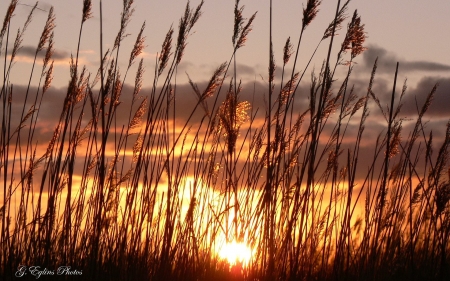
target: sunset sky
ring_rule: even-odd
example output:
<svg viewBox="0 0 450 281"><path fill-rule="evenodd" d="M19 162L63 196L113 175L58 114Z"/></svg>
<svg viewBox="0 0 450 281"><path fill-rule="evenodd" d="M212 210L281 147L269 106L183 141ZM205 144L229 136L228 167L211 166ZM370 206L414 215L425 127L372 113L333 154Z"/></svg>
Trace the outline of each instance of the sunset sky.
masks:
<svg viewBox="0 0 450 281"><path fill-rule="evenodd" d="M198 22L196 8L203 0L92 0L92 17L83 16L83 0L13 0L16 10L8 9L11 0L0 0L0 123L0 274L38 267L50 268L51 262L82 269L84 275L141 280L314 280L361 279L386 280L385 276L448 281L450 215L450 0L351 0L341 27L331 34L337 8L348 0L240 0L236 11L235 0L205 0ZM133 1L131 17L124 31L122 12ZM289 60L284 49L289 37L293 49ZM22 37L22 31L32 10L34 17ZM248 34L248 19L254 19Z"/></svg>
<svg viewBox="0 0 450 281"><path fill-rule="evenodd" d="M423 76L436 76L449 77L450 69L450 58L448 51L450 40L446 34L450 25L448 14L450 10L450 1L440 0L431 2L402 0L392 1L355 0L350 2L349 17L357 8L368 36L365 44L371 50L366 53L367 63L371 64L376 56L380 56L381 64L391 64L383 71L393 74L396 61L400 61L400 78L407 76L410 80ZM184 70L197 81L206 80L215 67L230 58L232 49L231 38L232 33L234 0L228 1L205 1L202 17L194 28L195 34L190 37L184 60L183 71L179 71L181 82L186 76ZM44 25L50 5L54 6L56 17L55 45L59 59L65 64L65 71L58 72L54 81L55 86L64 87L67 82L68 73L67 60L76 50L83 1L46 1L39 2L33 22L26 35L22 56L29 55L28 50L35 46ZM143 56L150 76L155 54L159 51L165 35L171 24L177 29L178 21L184 10L186 1L174 0L136 0L134 6L136 10L127 30L130 35L124 45L122 53L124 68L128 58L129 51L143 22L146 21L145 37L147 47ZM253 80L255 76L267 77L269 28L269 1L245 0L240 5L245 5L244 16L248 18L257 10L258 13L245 48L240 49L237 55L238 61L242 65L242 74L248 74L245 78ZM289 35L293 42L297 42L301 25L303 1L291 0L273 1L273 31L276 60L281 62L282 48ZM327 0L322 3L317 17L307 29L302 43L300 60L297 67L302 69L332 18L336 8L336 1ZM81 57L87 66L97 65L99 58L99 1L93 1L93 18L87 21L83 33L81 48ZM103 7L105 49L111 47L118 30L122 1L104 0ZM35 1L21 0L16 10L11 31L13 35L22 24ZM328 45L323 43L316 56L315 67L319 69ZM368 67L363 59L359 58L360 65L356 72L367 71ZM9 2L5 0L0 2L0 10L3 16ZM191 6L197 6L199 1L191 1ZM341 39L345 31L345 26L337 40ZM14 77L19 76L17 69Z"/></svg>
<svg viewBox="0 0 450 281"><path fill-rule="evenodd" d="M379 56L379 66L373 90L385 106L387 99L391 92L396 61L400 62L398 86L400 92L404 79L408 78L408 88L402 111L407 117L416 115L415 98L420 105L435 83L439 83L439 88L428 114L428 128L436 129L435 138L442 137L450 115L447 106L450 102L450 58L449 53L450 39L446 35L450 26L450 1L440 0L431 2L402 0L391 1L353 0L346 14L350 17L357 8L368 36L365 45L369 49L357 58L350 83L355 86L358 96L365 95L373 63ZM194 28L194 34L189 37L186 51L178 71L177 82L179 91L189 91L189 95L180 95L178 99L183 103L192 104L192 91L187 83L186 73L197 83L205 83L220 64L230 59L232 51L233 12L235 1L206 0L203 9L203 14ZM69 77L68 60L76 51L82 11L82 1L48 1L40 1L32 23L28 30L11 76L11 82L18 86L26 86L36 45L45 23L49 9L53 4L56 17L55 42L55 57L56 69L54 73L53 88L49 93L47 108L55 108L62 102ZM175 42L179 19L183 13L187 1L171 0L137 0L134 4L135 12L126 31L129 35L122 45L119 65L123 72L127 65L130 51L141 26L145 20L146 47L143 54L145 68L144 87L152 84L155 56L160 50L166 33L172 24L175 31ZM240 4L245 5L244 17L249 18L254 12L258 12L246 45L237 51L238 75L243 84L243 99L249 98L254 85L261 95L267 95L267 85L269 53L269 1L242 0ZM273 37L275 56L278 68L281 68L283 45L289 36L296 47L301 25L303 1L285 0L273 2ZM336 1L323 1L316 19L306 29L300 49L300 56L296 69L302 71L332 18L336 8ZM80 59L94 75L99 64L99 1L93 1L93 18L88 20L84 26L81 44ZM122 1L104 0L103 5L104 49L111 48L119 27ZM11 38L22 25L35 2L28 0L21 0L16 10L11 29ZM303 80L300 91L307 91L310 74L314 67L317 72L326 56L328 42L323 42ZM374 140L386 124L383 119L375 118L365 132L367 141ZM60 113L52 110L42 112L42 120L51 122ZM346 30L346 21L334 46L339 47ZM134 83L135 64L125 82ZM3 15L10 1L0 1L0 10ZM252 107L264 107L263 99L259 99ZM371 115L380 116L380 111L372 106ZM197 6L200 1L191 1L191 7ZM336 74L342 73L347 69L342 66ZM39 75L35 73L33 83L37 83ZM365 148L370 151L371 145L366 143ZM411 123L405 122L406 132ZM332 63L336 58L336 51L332 56ZM287 69L292 69L292 59ZM299 105L308 101L300 100Z"/></svg>

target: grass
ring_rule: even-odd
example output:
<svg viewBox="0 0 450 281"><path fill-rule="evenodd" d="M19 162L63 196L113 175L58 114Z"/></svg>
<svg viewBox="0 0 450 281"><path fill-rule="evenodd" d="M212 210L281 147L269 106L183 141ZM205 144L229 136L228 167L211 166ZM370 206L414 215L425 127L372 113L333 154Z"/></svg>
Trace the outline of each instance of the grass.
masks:
<svg viewBox="0 0 450 281"><path fill-rule="evenodd" d="M231 58L218 67L206 84L199 85L188 79L196 99L187 117L178 113L187 106L177 103L177 96L187 94L177 91L177 69L183 57L189 35L201 16L203 1L194 9L188 4L179 22L177 38L173 27L169 29L157 57L151 89L142 89L145 63L140 59L133 85L126 79L145 46L144 23L135 41L125 72L119 71L118 62L127 27L134 10L132 0L124 0L120 27L112 50L103 50L103 34L99 32L101 63L95 76L78 63L83 25L91 16L91 1L84 0L77 51L71 61L69 82L59 118L52 127L53 137L42 144L37 127L42 105L52 83L54 14L51 9L39 42L27 86L17 86L9 76L36 5L15 38L9 26L18 1L12 0L4 20L0 38L3 66L1 101L0 167L2 187L0 210L1 226L0 276L10 281L21 265L38 265L51 271L64 264L82 272L82 276L63 276L81 280L443 280L449 279L450 245L450 181L449 166L450 122L445 129L445 136L441 143L434 142L432 132L426 133L424 118L438 86L430 89L425 104L418 105L414 129L406 134L402 129L401 104L406 91L406 82L401 93L397 93L397 63L389 107L371 90L376 80L376 61L365 93L357 93L349 82L354 66L353 60L365 51L365 29L356 10L348 21L346 35L333 62L332 46L338 46L336 32L347 20L348 2L337 1L336 12L317 47L328 42L328 53L320 73L312 73L309 93L298 88L310 63L299 73L296 68L304 32L318 13L321 1L308 0L304 9L298 44L294 50L289 37L284 47L281 82L275 79L275 53L270 29L268 84L265 109L252 107L255 102L242 100L242 88L237 76L237 53L249 36L256 13L245 19L243 6L236 0ZM377 137L368 167L362 167L360 151L370 107L378 109L386 127ZM246 242L254 252L248 264L231 263L219 257L218 252L223 242ZM35 69L38 53L46 51L40 73ZM341 82L334 75L338 67L347 69L347 74ZM310 104L300 109L298 100L307 98ZM31 85L33 75L40 75L38 85ZM356 133L349 130L349 124L358 124ZM287 70L293 54L292 73ZM17 90L25 93L22 101L18 97Z"/></svg>

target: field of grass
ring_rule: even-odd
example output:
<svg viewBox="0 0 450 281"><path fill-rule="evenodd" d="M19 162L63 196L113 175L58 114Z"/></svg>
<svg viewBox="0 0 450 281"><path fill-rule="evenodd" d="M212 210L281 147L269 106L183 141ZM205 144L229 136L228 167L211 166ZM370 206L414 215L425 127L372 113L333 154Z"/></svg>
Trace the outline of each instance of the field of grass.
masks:
<svg viewBox="0 0 450 281"><path fill-rule="evenodd" d="M366 32L358 12L348 13L348 2L336 0L336 12L318 45L327 44L328 54L319 73L297 64L304 32L315 18L321 1L309 0L305 2L298 43L287 40L283 50L273 50L271 27L268 62L267 85L264 93L254 91L252 100L243 100L236 55L245 44L257 13L249 13L236 1L230 59L219 66L205 84L190 80L190 93L178 92L176 79L189 36L201 17L203 1L193 8L188 1L177 30L170 28L158 53L155 69L145 70L145 62L139 58L145 46L144 23L129 55L120 53L134 9L133 0L124 0L120 27L112 49L103 49L103 35L99 34L101 60L97 73L90 73L78 62L83 24L91 18L91 0L84 0L77 51L70 62L70 78L58 118L50 129L52 137L43 141L38 132L42 106L52 89L54 13L52 8L37 46L32 70L23 81L11 81L10 74L36 5L17 33L9 28L18 0L12 0L3 22L0 37L0 54L3 67L0 100L1 129L0 136L0 278L16 281L21 266L40 266L42 279L103 280L450 280L450 170L449 166L450 122L443 129L445 138L437 143L432 133L425 130L424 119L437 88L430 88L424 104L418 104L412 131L402 131L401 104L407 90L397 91L399 65L392 75L392 93L389 100L380 100L372 89L376 82L377 60L364 92L357 92L349 82L356 58L365 51ZM372 155L360 155L367 121L372 117L369 108L380 116L385 127L373 141ZM220 251L232 242L241 243L250 249L251 257L245 260L224 258ZM178 95L190 95L195 99L188 115L181 115L188 105L177 103ZM281 80L275 77L275 56L282 52ZM57 275L56 268L70 265L73 275ZM129 57L126 71L118 67L119 56ZM308 91L301 91L299 86L311 72ZM346 77L335 77L336 68L347 69ZM254 107L255 100L264 96L265 107ZM142 88L143 79L153 79L151 88ZM37 74L40 79L37 85L30 83ZM359 165L363 156L371 165ZM127 72L138 64L136 75ZM38 54L44 54L42 64L38 63ZM300 108L299 99L309 101ZM357 130L349 130L349 124L356 125ZM334 36L339 28L344 36ZM36 278L27 270L29 280ZM339 53L331 52L336 45Z"/></svg>

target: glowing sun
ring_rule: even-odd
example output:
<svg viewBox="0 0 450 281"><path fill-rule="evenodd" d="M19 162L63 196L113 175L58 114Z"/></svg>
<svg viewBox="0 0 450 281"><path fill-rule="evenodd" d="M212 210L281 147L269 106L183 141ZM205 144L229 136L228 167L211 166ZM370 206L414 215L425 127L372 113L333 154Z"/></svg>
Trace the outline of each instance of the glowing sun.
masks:
<svg viewBox="0 0 450 281"><path fill-rule="evenodd" d="M223 245L219 252L219 257L223 259L225 259L231 264L235 264L238 262L243 263L241 264L247 265L249 262L252 256L252 251L245 243L241 242L231 241L233 242L228 242Z"/></svg>

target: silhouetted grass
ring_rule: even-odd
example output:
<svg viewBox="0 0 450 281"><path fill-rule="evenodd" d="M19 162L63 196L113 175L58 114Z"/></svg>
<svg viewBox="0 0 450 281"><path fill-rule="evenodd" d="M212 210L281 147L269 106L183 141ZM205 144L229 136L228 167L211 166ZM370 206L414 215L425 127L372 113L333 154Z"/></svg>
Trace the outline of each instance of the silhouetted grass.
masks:
<svg viewBox="0 0 450 281"><path fill-rule="evenodd" d="M112 50L103 50L103 36L101 28L98 74L91 74L78 63L83 25L91 16L91 1L84 0L77 52L70 62L70 78L60 116L53 126L53 137L43 144L36 130L42 104L52 80L54 15L51 9L37 48L23 100L17 100L17 87L27 81L10 81L11 70L36 6L14 39L10 25L17 1L12 0L1 29L0 40L4 73L1 92L0 178L2 183L0 275L10 281L21 265L38 265L51 270L65 264L83 272L77 280L423 280L445 280L449 277L450 193L449 164L450 122L445 129L445 139L440 143L433 142L433 133L425 134L423 119L436 91L437 86L430 90L425 103L417 106L416 124L411 132L403 133L400 110L407 83L397 94L397 64L390 104L387 108L372 90L375 81L377 65L375 60L366 93L357 93L349 82L354 66L354 59L364 51L365 29L356 10L353 14L334 62L332 48L338 39L335 35L347 18L348 2L337 1L336 12L317 47L328 42L328 52L320 72L312 73L309 93L300 91L299 86L309 65L300 73L296 71L303 33L319 12L321 1L308 0L304 9L298 44L294 50L289 37L283 50L282 79L275 80L276 57L270 29L268 88L265 108L252 108L251 101L242 100L235 55L248 39L256 13L246 19L240 1L235 3L231 59L218 66L203 90L189 78L189 82L196 100L187 117L181 117L179 110L187 105L177 103L178 92L176 83L177 69L183 57L188 37L201 15L202 1L195 9L188 4L179 22L177 38L170 27L156 59L152 86L147 95L141 90L144 77L144 62L140 60L132 87L127 74L145 47L144 23L136 39L124 74L119 70L118 59L134 9L132 0L124 0L120 27ZM371 103L381 111L386 127L373 142L373 155L359 155ZM254 250L249 264L231 264L217 256L222 243L232 241L244 242ZM46 50L38 85L31 85L39 52ZM336 67L347 68L347 75L340 81L335 76ZM299 109L299 98L310 100L307 107ZM347 130L351 124L359 124L355 135ZM358 166L362 156L369 161L369 167ZM291 74L286 70L295 52ZM123 94L132 95L131 102L124 102ZM352 145L345 145L343 140L352 140Z"/></svg>

